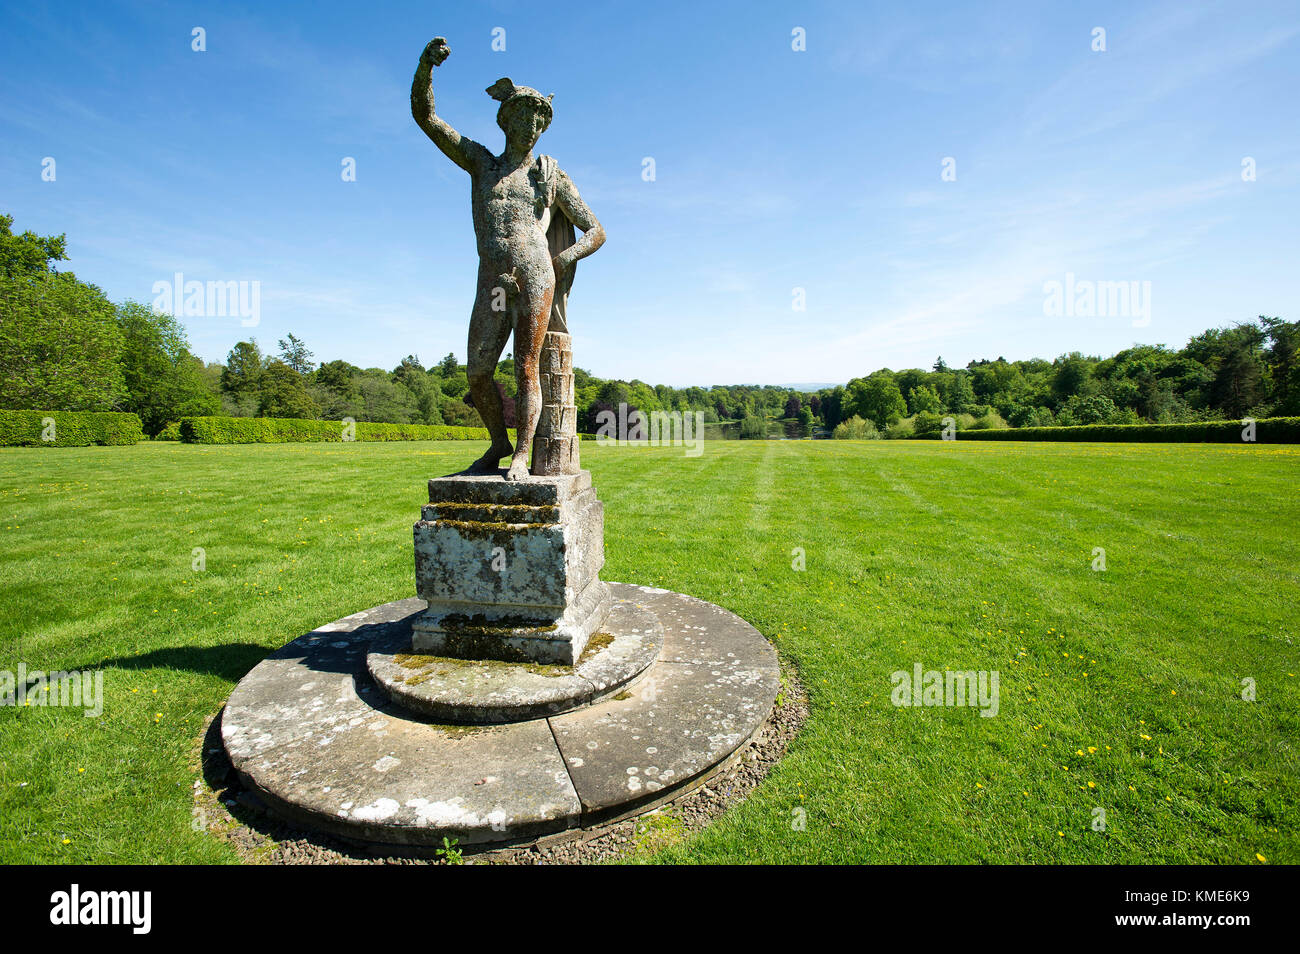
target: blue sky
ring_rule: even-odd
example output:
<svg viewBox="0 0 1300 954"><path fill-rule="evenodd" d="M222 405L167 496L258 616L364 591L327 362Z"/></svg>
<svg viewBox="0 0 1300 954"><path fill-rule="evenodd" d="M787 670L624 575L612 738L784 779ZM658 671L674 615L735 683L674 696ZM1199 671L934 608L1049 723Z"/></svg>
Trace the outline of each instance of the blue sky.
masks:
<svg viewBox="0 0 1300 954"><path fill-rule="evenodd" d="M557 15L563 4L151 3L4 3L0 19L0 210L16 216L16 229L68 234L72 269L116 299L153 300L153 284L182 271L188 280L261 282L261 323L250 329L231 317L187 318L193 350L214 361L251 332L266 349L293 331L322 358L390 368L412 351L429 365L451 350L463 359L477 266L466 177L421 134L409 115L410 76L428 38L446 35L453 55L434 75L438 112L463 133L498 151L503 143L485 87L502 75L554 95L555 121L538 145L569 173L610 236L605 247L580 265L569 312L577 363L599 375L678 385L843 381L881 367L928 367L939 354L954 366L979 357L1053 357L1070 349L1106 355L1138 341L1179 345L1201 329L1267 314L1300 317L1300 11L1294 2L1157 3L585 4ZM1150 282L1150 319L1045 315L1044 282L1080 280ZM191 50L193 27L206 30L206 52ZM340 177L344 157L356 159L356 182ZM56 180L42 181L43 158L56 159ZM493 28L505 28L505 52L492 51ZM1092 50L1094 27L1105 28L1105 52ZM955 160L955 181L940 178L946 156ZM806 50L791 49L794 28L804 29ZM644 158L654 157L655 181L642 179ZM1256 180L1242 180L1244 158L1254 159Z"/></svg>

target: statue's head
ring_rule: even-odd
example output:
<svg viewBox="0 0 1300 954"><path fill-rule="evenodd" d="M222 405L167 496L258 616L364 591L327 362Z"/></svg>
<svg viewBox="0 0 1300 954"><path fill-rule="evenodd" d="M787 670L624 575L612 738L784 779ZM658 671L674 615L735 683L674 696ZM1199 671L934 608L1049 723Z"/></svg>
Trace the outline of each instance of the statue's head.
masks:
<svg viewBox="0 0 1300 954"><path fill-rule="evenodd" d="M505 134L508 142L530 149L549 125L553 115L551 98L530 87L517 86L508 78L502 78L486 90L490 95L501 103L497 115L497 123Z"/></svg>

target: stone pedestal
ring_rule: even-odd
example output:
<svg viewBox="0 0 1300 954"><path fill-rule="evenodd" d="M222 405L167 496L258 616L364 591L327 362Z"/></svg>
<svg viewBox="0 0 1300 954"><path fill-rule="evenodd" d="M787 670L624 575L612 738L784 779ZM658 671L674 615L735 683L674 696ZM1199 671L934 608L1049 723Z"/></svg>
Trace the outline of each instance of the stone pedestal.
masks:
<svg viewBox="0 0 1300 954"><path fill-rule="evenodd" d="M534 440L531 473L536 476L575 474L580 471L579 442L577 430L571 336L566 333L552 331L545 334L539 362L539 378L542 406Z"/></svg>
<svg viewBox="0 0 1300 954"><path fill-rule="evenodd" d="M414 528L416 582L418 597L428 601L428 609L412 624L412 649L416 654L575 666L591 634L603 626L612 600L608 588L598 577L603 564L603 506L597 498L588 471L507 482L500 473L487 475L462 474L429 480L429 501Z"/></svg>

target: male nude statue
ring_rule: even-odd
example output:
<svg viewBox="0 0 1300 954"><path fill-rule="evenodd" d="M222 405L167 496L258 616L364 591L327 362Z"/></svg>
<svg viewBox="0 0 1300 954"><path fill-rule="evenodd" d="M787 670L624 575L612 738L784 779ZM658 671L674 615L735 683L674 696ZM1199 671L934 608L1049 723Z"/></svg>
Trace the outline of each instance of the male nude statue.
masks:
<svg viewBox="0 0 1300 954"><path fill-rule="evenodd" d="M542 405L537 363L555 304L562 322L562 300L571 282L576 262L598 249L605 241L605 232L568 177L549 156L533 157L532 148L552 120L551 100L532 88L516 86L504 77L486 91L501 103L496 121L507 137L504 152L496 157L482 145L464 137L435 114L431 71L450 54L445 38L437 37L426 46L414 76L411 95L412 113L418 125L449 158L471 175L473 218L480 260L477 293L470 323L468 345L468 378L474 403L491 435L492 447L470 467L471 471L494 473L502 457L513 454L505 479L518 480L529 474L529 456ZM511 447L493 374L512 329L517 380L517 447ZM585 233L575 242L555 242L561 215Z"/></svg>

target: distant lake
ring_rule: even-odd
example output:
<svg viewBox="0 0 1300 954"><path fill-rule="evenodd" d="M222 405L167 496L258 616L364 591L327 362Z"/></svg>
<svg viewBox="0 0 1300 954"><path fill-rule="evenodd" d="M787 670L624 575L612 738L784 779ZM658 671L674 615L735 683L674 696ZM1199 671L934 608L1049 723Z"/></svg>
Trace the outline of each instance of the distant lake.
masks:
<svg viewBox="0 0 1300 954"><path fill-rule="evenodd" d="M812 437L813 425L805 425L797 420L767 420L764 439L783 439L798 440ZM704 437L709 440L726 439L739 439L739 431L740 421L705 422L704 426Z"/></svg>

